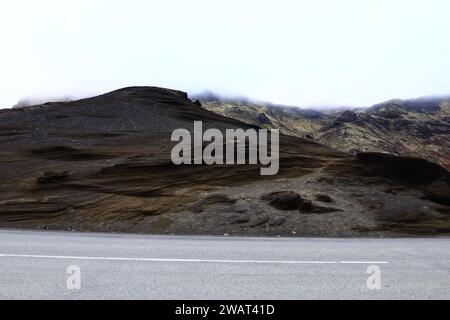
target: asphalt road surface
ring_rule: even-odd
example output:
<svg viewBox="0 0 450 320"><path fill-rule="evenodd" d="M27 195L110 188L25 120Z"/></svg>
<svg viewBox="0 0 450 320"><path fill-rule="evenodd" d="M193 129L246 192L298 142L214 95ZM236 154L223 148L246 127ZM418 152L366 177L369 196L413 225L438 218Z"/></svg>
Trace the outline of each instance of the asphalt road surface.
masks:
<svg viewBox="0 0 450 320"><path fill-rule="evenodd" d="M416 239L362 239L246 238L128 235L0 230L0 299L450 299L450 238Z"/></svg>

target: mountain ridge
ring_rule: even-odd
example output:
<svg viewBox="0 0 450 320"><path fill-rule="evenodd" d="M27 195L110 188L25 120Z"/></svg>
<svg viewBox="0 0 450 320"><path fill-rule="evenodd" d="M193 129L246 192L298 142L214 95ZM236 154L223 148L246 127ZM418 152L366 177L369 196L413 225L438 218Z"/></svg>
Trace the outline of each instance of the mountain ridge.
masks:
<svg viewBox="0 0 450 320"><path fill-rule="evenodd" d="M384 152L393 154L423 158L438 163L450 170L450 101L450 97L427 97L416 99L394 99L366 108L362 108L331 110L327 112L320 110L312 110L254 102L250 103L228 100L203 101L203 106L209 110L235 119L239 118L245 122L269 128L280 129L283 133L306 138L331 147L337 150L354 154L361 152Z"/></svg>

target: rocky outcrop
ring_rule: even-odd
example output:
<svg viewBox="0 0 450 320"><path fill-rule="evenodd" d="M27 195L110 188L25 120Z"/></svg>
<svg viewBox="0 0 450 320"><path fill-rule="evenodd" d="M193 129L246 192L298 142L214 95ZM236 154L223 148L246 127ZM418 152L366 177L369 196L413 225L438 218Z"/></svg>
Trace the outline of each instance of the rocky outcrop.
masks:
<svg viewBox="0 0 450 320"><path fill-rule="evenodd" d="M356 112L350 111L344 111L336 120L336 122L342 123L349 122L356 122L359 118Z"/></svg>
<svg viewBox="0 0 450 320"><path fill-rule="evenodd" d="M272 206L277 209L282 210L297 210L304 201L304 200L298 193L291 191L278 191L280 192L275 192L263 195L261 199L268 202Z"/></svg>
<svg viewBox="0 0 450 320"><path fill-rule="evenodd" d="M297 210L301 213L320 214L335 212L340 210L335 208L323 207L315 204L310 200L302 198L298 193L291 191L279 191L262 195L261 199L268 202L271 206L279 210L283 210L290 211ZM319 201L326 202L332 202L332 199L330 197L323 195L319 195Z"/></svg>

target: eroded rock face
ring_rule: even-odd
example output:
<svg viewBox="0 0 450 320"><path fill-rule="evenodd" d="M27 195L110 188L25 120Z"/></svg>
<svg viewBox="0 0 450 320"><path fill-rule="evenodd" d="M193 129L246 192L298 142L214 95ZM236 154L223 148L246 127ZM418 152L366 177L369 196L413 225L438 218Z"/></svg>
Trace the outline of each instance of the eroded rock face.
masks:
<svg viewBox="0 0 450 320"><path fill-rule="evenodd" d="M450 206L450 185L448 180L442 179L434 182L427 187L424 191L425 195L435 202Z"/></svg>

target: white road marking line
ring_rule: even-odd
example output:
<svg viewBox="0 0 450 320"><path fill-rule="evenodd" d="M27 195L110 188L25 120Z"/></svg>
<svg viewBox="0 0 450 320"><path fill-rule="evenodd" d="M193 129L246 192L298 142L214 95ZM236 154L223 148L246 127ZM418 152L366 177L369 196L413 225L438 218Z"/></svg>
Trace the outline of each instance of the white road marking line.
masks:
<svg viewBox="0 0 450 320"><path fill-rule="evenodd" d="M371 264L375 265L380 264L388 264L388 262L384 261L340 261L341 264Z"/></svg>
<svg viewBox="0 0 450 320"><path fill-rule="evenodd" d="M368 261L300 261L264 260L230 260L208 259L176 259L154 258L144 258L122 257L117 257L73 256L42 255L11 254L0 254L0 257L19 258L53 259L88 260L124 261L159 262L181 262L204 263L226 263L271 264L389 264L385 261L374 262Z"/></svg>

